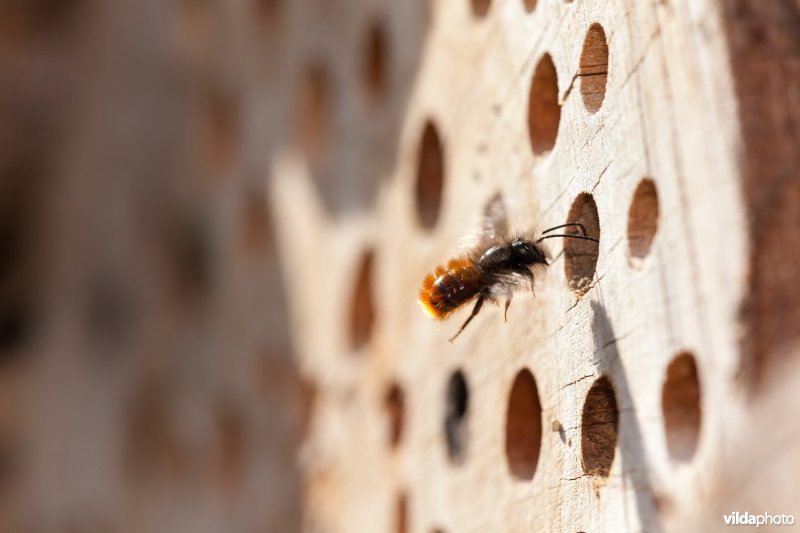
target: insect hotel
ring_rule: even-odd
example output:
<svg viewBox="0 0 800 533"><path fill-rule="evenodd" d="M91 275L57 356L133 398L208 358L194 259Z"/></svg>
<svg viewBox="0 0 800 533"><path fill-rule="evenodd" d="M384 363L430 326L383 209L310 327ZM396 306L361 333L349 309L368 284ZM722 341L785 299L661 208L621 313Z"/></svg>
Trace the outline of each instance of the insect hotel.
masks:
<svg viewBox="0 0 800 533"><path fill-rule="evenodd" d="M309 0L10 1L0 25L0 140L0 352L4 363L0 383L0 530L42 532L312 532L375 533L714 531L733 526L790 527L799 518L800 384L800 4L795 0Z"/></svg>

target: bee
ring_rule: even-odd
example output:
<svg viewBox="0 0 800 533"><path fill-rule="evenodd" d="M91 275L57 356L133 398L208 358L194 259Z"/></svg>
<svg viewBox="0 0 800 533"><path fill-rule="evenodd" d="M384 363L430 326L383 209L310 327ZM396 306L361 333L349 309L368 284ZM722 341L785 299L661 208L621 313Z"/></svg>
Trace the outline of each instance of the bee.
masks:
<svg viewBox="0 0 800 533"><path fill-rule="evenodd" d="M449 340L451 344L479 312L486 301L497 304L500 297L505 298L504 317L506 321L514 291L529 288L534 293L534 278L533 267L538 265L547 266L549 255L541 241L551 238L571 238L600 242L595 238L588 236L582 223L572 222L555 226L546 230L537 238L530 234L509 235L503 230L490 232L465 255L452 259L444 266L439 266L425 277L419 293L419 301L428 313L437 319L444 320L459 308L475 299L475 304L470 315L457 331ZM569 227L579 228L580 234L568 233L550 234L555 230Z"/></svg>

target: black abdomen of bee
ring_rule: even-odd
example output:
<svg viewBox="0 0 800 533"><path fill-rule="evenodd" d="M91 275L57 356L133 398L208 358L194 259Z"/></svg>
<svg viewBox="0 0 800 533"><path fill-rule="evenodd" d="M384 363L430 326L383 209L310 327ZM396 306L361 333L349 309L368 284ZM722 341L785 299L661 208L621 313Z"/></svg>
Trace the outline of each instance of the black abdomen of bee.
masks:
<svg viewBox="0 0 800 533"><path fill-rule="evenodd" d="M484 287L485 283L481 269L467 260L454 260L449 263L446 270L441 267L437 268L436 272L428 275L425 279L420 294L420 301L429 313L436 318L444 319L459 307L476 297Z"/></svg>
<svg viewBox="0 0 800 533"><path fill-rule="evenodd" d="M442 302L442 312L449 312L469 301L479 293L483 284L479 282L470 280L459 274L448 272L437 279L434 284L433 289L440 297Z"/></svg>

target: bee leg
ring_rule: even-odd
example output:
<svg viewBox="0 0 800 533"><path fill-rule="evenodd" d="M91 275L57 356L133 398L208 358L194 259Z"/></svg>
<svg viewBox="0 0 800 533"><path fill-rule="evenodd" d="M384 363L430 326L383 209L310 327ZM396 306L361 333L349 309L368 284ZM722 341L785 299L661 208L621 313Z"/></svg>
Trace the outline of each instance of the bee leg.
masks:
<svg viewBox="0 0 800 533"><path fill-rule="evenodd" d="M479 313L485 299L486 299L486 295L482 292L479 296L473 309L470 315L455 334L448 340L451 344L461 333L473 318Z"/></svg>
<svg viewBox="0 0 800 533"><path fill-rule="evenodd" d="M504 322L507 322L507 318L508 310L511 304L513 297L513 292L511 288L507 286L503 286L503 296L505 297L504 316Z"/></svg>
<svg viewBox="0 0 800 533"><path fill-rule="evenodd" d="M512 273L524 279L529 283L531 291L535 299L535 295L534 280L535 278L533 272L529 268L525 267L521 267L512 269ZM506 294L511 291L511 288L507 286L506 289ZM520 286L520 284L514 286Z"/></svg>
<svg viewBox="0 0 800 533"><path fill-rule="evenodd" d="M533 296L535 298L534 275L531 270L527 268L523 268L517 272L528 279Z"/></svg>

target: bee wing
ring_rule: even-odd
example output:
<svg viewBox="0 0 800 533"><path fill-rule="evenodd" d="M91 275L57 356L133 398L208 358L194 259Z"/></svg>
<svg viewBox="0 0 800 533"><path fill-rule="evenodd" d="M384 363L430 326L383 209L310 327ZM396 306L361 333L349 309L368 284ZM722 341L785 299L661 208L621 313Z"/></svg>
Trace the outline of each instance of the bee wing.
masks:
<svg viewBox="0 0 800 533"><path fill-rule="evenodd" d="M531 283L532 278L515 272L503 272L501 273L495 273L494 276L497 281L498 288L515 290L517 289L524 290L532 290Z"/></svg>
<svg viewBox="0 0 800 533"><path fill-rule="evenodd" d="M498 191L487 204L484 210L482 225L482 233L484 238L493 240L502 238L506 236L508 232L507 212L501 195Z"/></svg>
<svg viewBox="0 0 800 533"><path fill-rule="evenodd" d="M489 201L486 205L478 223L479 231L474 233L468 234L459 239L460 248L470 250L485 247L492 243L503 240L508 237L508 232L507 211L501 194L498 191Z"/></svg>

